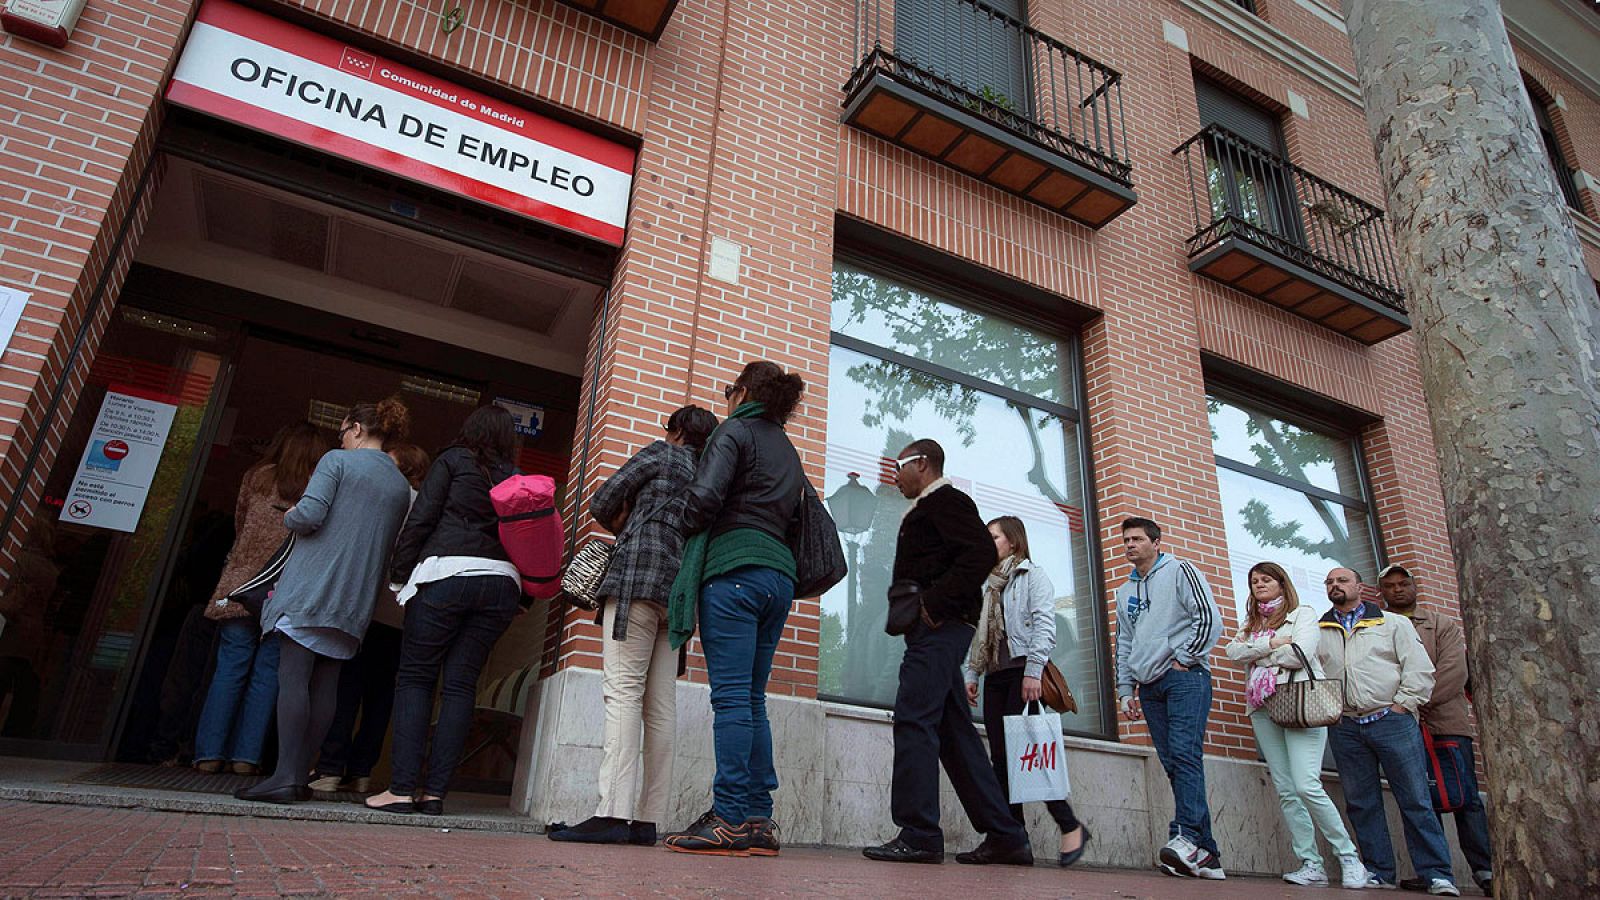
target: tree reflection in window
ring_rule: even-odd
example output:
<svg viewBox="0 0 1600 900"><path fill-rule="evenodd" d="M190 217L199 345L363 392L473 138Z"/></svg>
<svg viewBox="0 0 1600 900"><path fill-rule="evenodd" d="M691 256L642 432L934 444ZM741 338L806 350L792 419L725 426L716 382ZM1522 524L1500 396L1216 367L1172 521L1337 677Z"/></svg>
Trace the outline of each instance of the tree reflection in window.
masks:
<svg viewBox="0 0 1600 900"><path fill-rule="evenodd" d="M984 517L1015 513L1027 521L1035 562L1046 568L1057 588L1058 661L1079 697L1081 712L1066 724L1072 731L1100 732L1103 655L1097 591L1090 576L1077 425L1071 411L1074 354L1067 341L947 303L904 283L840 264L834 275L833 328L849 346L835 346L830 357L827 493L840 488L850 472L861 473L877 499L870 529L847 538L847 552L860 555L850 579L823 598L819 681L822 694L880 705L892 703L903 642L882 633L899 521L907 505L893 484L891 459L914 438L934 437L947 447L950 474L973 495Z"/></svg>

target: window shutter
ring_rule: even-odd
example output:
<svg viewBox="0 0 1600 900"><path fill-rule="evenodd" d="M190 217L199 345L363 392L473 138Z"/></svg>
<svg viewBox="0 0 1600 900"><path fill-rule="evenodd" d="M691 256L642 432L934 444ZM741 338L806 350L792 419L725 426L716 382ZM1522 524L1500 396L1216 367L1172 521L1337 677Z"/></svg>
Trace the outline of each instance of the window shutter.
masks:
<svg viewBox="0 0 1600 900"><path fill-rule="evenodd" d="M1026 115L1030 107L1025 54L1025 36L1020 29L990 15L971 2L960 0L895 0L895 52L973 94L983 96L986 87L991 96L1006 98L1015 112ZM985 5L1018 21L1025 21L1024 0L990 0Z"/></svg>
<svg viewBox="0 0 1600 900"><path fill-rule="evenodd" d="M1208 80L1196 79L1196 95L1202 126L1217 125L1260 147L1280 156L1287 156L1277 115Z"/></svg>

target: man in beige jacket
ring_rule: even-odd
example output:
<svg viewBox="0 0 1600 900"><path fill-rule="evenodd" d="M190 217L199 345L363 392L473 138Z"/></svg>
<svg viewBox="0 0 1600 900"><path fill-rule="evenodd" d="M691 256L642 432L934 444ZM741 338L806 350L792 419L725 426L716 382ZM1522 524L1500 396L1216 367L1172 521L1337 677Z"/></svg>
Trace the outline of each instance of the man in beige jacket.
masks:
<svg viewBox="0 0 1600 900"><path fill-rule="evenodd" d="M1333 607L1320 619L1319 657L1327 678L1343 681L1346 703L1342 719L1330 728L1330 744L1344 790L1346 807L1366 869L1372 874L1367 887L1392 888L1397 884L1395 859L1386 820L1380 774L1387 777L1402 818L1407 850L1417 876L1426 881L1428 893L1443 896L1461 896L1452 879L1450 853L1440 821L1434 814L1428 794L1423 742L1417 719L1418 710L1428 701L1434 686L1434 669L1409 619L1362 600L1360 576L1349 567L1331 570L1324 584Z"/></svg>
<svg viewBox="0 0 1600 900"><path fill-rule="evenodd" d="M1422 728L1432 737L1453 740L1460 746L1463 759L1465 804L1453 813L1460 844L1476 882L1486 895L1492 895L1492 860L1486 815L1475 773L1473 733L1466 690L1469 680L1464 638L1460 624L1449 616L1419 606L1416 584L1409 570L1399 565L1390 565L1379 572L1379 585L1388 611L1409 617L1435 670L1435 686L1428 702L1420 708ZM1420 890L1426 888L1416 879L1401 882L1402 888Z"/></svg>

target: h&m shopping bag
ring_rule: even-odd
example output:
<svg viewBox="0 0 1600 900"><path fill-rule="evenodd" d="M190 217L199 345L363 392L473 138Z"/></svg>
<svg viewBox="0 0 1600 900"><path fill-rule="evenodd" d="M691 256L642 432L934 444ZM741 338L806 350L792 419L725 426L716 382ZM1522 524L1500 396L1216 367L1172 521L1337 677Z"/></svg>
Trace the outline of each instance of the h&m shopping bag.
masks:
<svg viewBox="0 0 1600 900"><path fill-rule="evenodd" d="M1058 713L1045 710L1038 702L1027 703L1022 715L1004 717L1010 804L1067 799L1070 790L1063 744L1061 718Z"/></svg>

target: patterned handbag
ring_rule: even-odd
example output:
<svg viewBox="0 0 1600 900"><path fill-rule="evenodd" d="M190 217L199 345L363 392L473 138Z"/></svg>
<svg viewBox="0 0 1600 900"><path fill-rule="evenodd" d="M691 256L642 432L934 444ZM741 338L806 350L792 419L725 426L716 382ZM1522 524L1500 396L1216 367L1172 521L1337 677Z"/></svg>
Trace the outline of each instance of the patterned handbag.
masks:
<svg viewBox="0 0 1600 900"><path fill-rule="evenodd" d="M613 543L594 537L584 543L573 555L562 575L560 585L566 599L575 606L588 611L599 609L599 589L605 578L614 549Z"/></svg>
<svg viewBox="0 0 1600 900"><path fill-rule="evenodd" d="M1286 683L1277 686L1276 691L1265 700L1264 706L1272 722L1284 728L1304 729L1331 725L1339 721L1343 710L1345 697L1343 682L1332 679L1318 679L1313 676L1310 662L1298 644L1291 644L1302 665L1306 679L1297 681L1293 671Z"/></svg>

